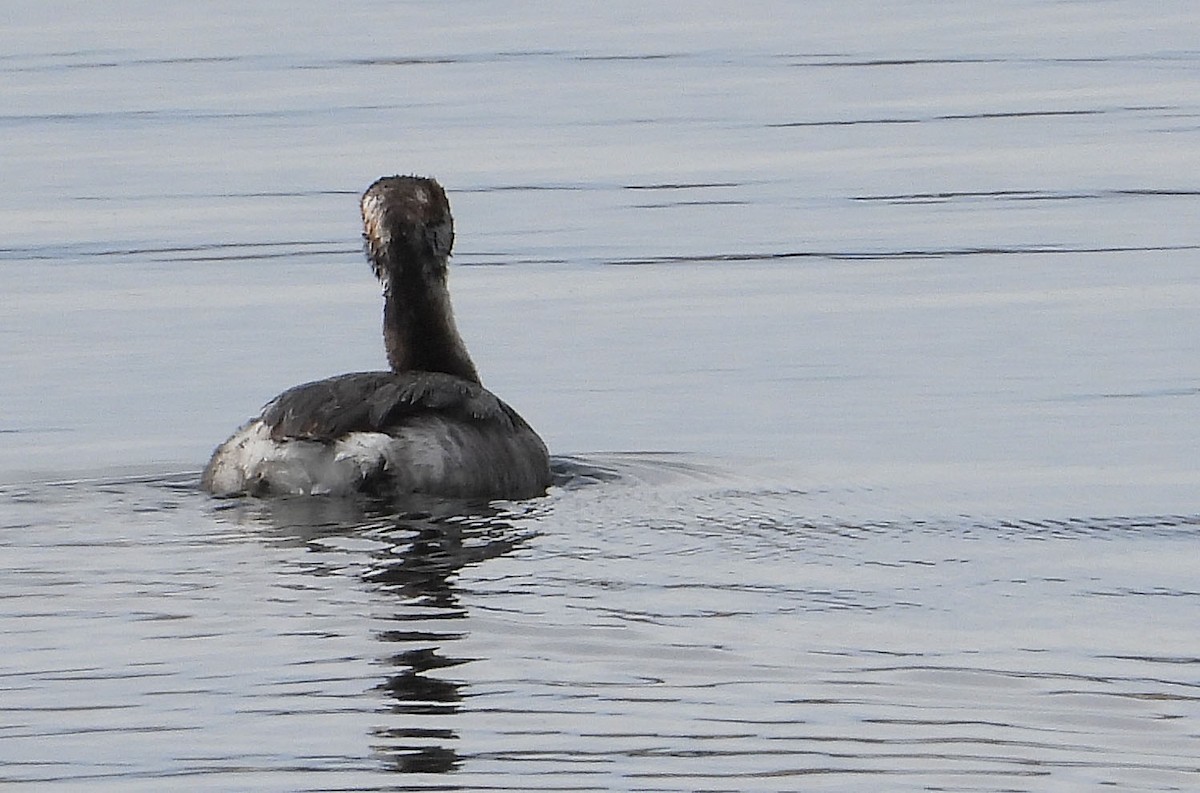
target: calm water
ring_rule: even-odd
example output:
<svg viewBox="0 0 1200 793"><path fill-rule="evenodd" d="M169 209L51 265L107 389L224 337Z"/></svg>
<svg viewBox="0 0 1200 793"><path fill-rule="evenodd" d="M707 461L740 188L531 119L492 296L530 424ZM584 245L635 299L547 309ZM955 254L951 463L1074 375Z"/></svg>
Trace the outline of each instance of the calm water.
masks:
<svg viewBox="0 0 1200 793"><path fill-rule="evenodd" d="M1193 790L1200 788L1200 467L1200 276L1200 57L1194 4L1117 2L622 4L589 11L484 0L460 4L270 3L166 9L157 3L15 4L0 34L4 189L0 201L0 781L42 789L840 791ZM408 503L391 510L317 500L214 502L194 487L210 449L278 390L315 377L382 366L378 293L359 251L356 195L379 174L412 171L435 175L448 187L459 227L453 286L460 324L487 384L524 413L557 453L558 484L546 498L518 504Z"/></svg>

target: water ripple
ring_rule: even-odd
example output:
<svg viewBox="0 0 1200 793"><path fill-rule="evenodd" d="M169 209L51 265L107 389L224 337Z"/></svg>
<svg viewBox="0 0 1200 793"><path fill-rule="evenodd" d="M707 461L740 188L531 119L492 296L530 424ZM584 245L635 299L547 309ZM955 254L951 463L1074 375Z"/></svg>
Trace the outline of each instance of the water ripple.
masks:
<svg viewBox="0 0 1200 793"><path fill-rule="evenodd" d="M1171 651L1183 633L1133 634L1143 599L1159 600L1158 625L1183 627L1195 609L1186 560L1137 584L1128 557L1181 547L1197 534L1198 516L971 519L960 517L860 521L814 514L816 491L755 482L754 475L681 455L626 454L556 459L561 485L550 498L521 505L457 507L431 500L397 510L371 504L318 499L209 502L185 474L6 486L0 494L16 513L3 530L0 611L7 640L5 746L25 759L5 765L4 779L54 784L109 779L210 778L224 786L267 774L278 783L318 769L359 779L358 788L476 786L505 774L526 789L602 789L633 784L685 791L737 782L738 790L776 790L781 780L916 779L992 790L1059 775L1136 787L1140 778L1183 786L1197 774L1193 737L1181 728L1200 706L1193 654ZM52 751L83 740L101 748L116 739L132 749L121 763L59 761ZM249 728L259 736L255 752L231 744ZM36 537L21 529L32 510L41 516ZM63 664L86 648L94 662ZM1069 613L1069 626L1046 608Z"/></svg>

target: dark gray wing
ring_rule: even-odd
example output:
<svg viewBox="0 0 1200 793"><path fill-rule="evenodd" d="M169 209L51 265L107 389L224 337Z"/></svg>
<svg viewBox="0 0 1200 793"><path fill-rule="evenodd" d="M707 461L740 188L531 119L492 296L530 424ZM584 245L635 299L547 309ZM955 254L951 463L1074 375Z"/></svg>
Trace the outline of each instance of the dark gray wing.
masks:
<svg viewBox="0 0 1200 793"><path fill-rule="evenodd" d="M330 441L351 432L388 432L402 426L406 419L423 413L434 412L468 421L496 422L508 429L525 424L514 411L482 386L451 375L437 372L362 372L342 375L297 386L284 392L265 407L261 417L276 441L289 438Z"/></svg>

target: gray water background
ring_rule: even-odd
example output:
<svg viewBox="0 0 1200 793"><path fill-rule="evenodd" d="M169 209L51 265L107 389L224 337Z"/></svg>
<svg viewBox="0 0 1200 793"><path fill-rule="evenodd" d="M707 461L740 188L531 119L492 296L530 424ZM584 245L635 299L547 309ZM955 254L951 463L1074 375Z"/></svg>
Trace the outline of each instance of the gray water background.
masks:
<svg viewBox="0 0 1200 793"><path fill-rule="evenodd" d="M0 33L0 230L0 781L43 789L336 790L1193 790L1200 786L1198 399L1200 144L1200 14L1191 3L612 3L596 6L482 3L10 3ZM459 228L452 284L460 326L488 385L520 410L556 452L560 483L545 500L484 506L409 504L398 514L321 501L213 502L194 488L210 449L279 390L321 376L382 366L378 292L360 253L356 195L381 173L434 174L448 187Z"/></svg>

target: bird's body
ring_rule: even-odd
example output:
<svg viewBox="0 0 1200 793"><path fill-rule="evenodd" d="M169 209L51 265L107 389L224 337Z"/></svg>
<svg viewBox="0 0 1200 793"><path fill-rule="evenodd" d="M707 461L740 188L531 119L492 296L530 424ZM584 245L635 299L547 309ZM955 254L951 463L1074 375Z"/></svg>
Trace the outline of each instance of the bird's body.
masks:
<svg viewBox="0 0 1200 793"><path fill-rule="evenodd" d="M217 495L327 494L340 495L362 492L391 498L413 493L466 498L527 498L544 493L550 481L549 455L543 441L516 412L480 384L476 370L455 327L446 282L446 266L453 240L453 223L443 190L431 179L397 176L380 179L363 195L362 205L367 255L384 289L384 335L391 371L351 373L297 386L277 397L216 450L202 476L202 487Z"/></svg>

